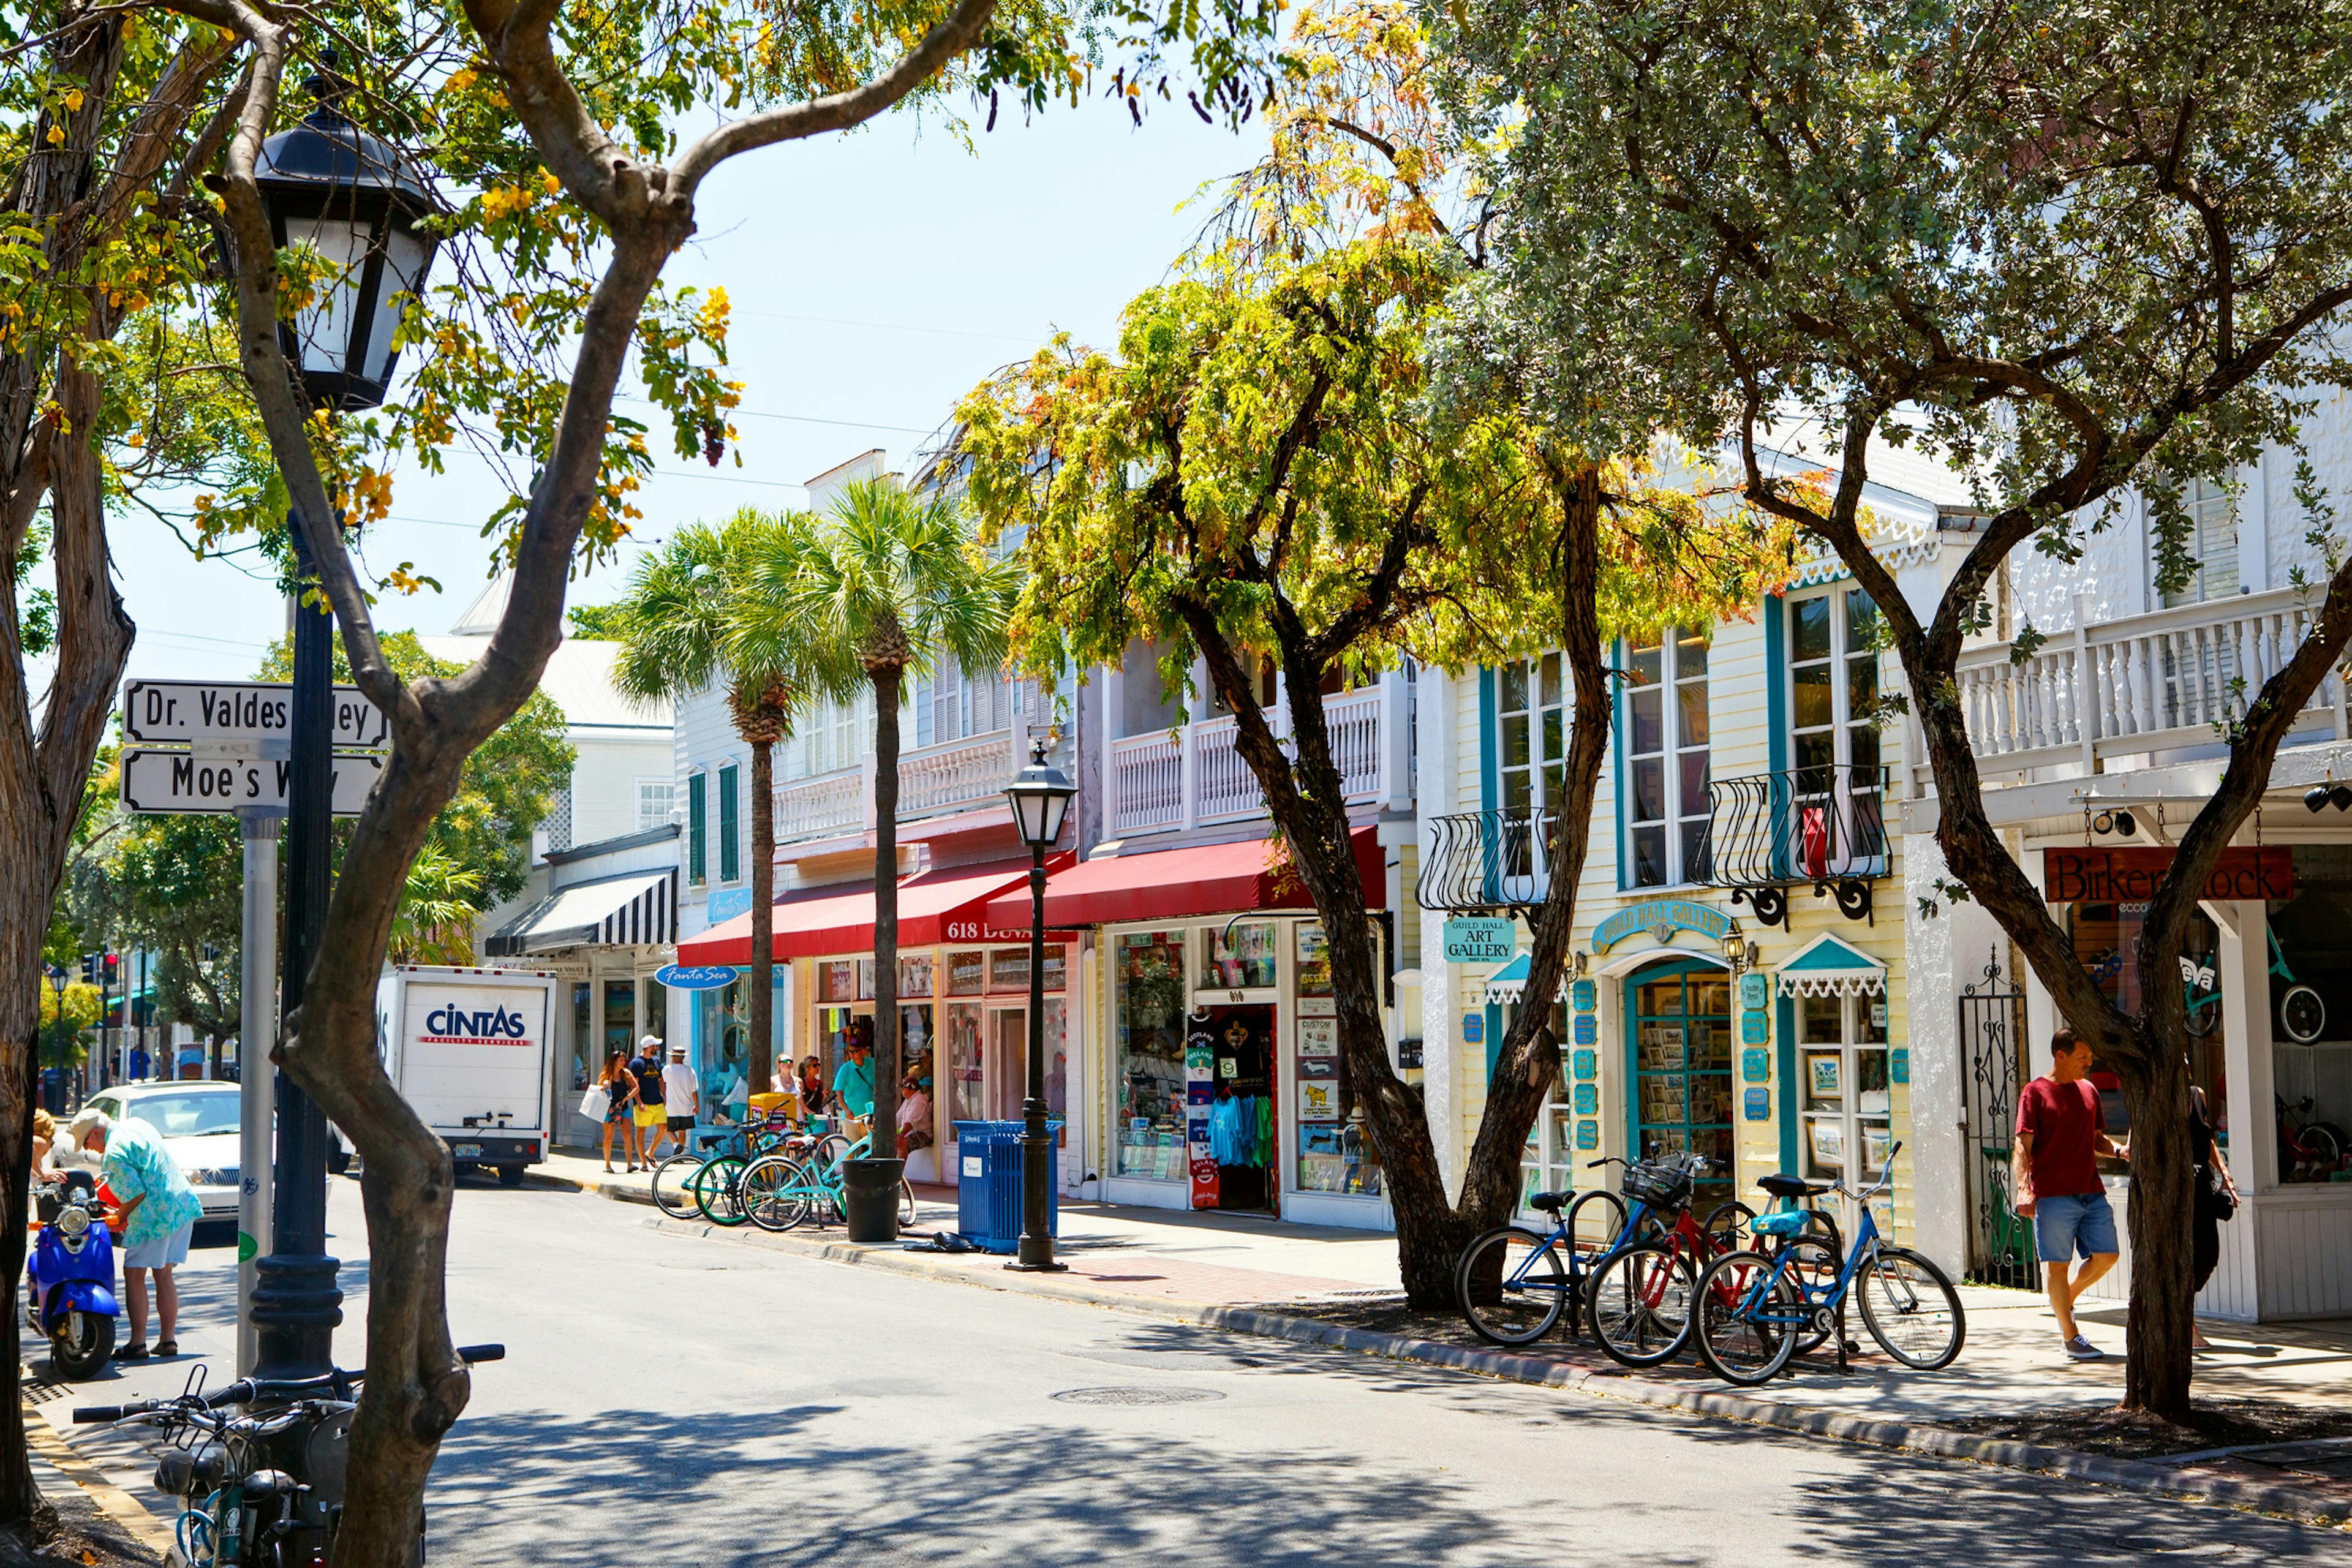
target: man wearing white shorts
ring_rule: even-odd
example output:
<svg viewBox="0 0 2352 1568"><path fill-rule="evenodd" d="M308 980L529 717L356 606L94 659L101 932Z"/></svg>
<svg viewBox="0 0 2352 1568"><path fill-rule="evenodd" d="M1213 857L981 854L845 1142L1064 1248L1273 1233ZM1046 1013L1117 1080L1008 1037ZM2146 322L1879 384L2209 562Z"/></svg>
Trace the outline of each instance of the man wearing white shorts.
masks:
<svg viewBox="0 0 2352 1568"><path fill-rule="evenodd" d="M201 1204L155 1128L134 1115L116 1124L100 1111L86 1110L76 1118L83 1147L103 1154L104 1181L121 1206L123 1227L123 1266L130 1325L130 1344L116 1353L119 1361L146 1360L147 1275L154 1274L159 1334L152 1353L162 1358L176 1355L177 1290L173 1268L187 1258L194 1225L201 1215Z"/></svg>

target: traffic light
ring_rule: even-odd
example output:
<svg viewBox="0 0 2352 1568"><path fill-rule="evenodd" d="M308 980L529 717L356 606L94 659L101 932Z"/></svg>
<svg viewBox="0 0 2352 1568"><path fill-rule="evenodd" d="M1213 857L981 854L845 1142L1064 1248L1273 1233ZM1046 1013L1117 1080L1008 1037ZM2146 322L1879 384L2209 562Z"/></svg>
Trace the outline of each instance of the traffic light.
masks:
<svg viewBox="0 0 2352 1568"><path fill-rule="evenodd" d="M89 952L81 955L79 961L80 980L82 984L95 985L98 980L100 953Z"/></svg>
<svg viewBox="0 0 2352 1568"><path fill-rule="evenodd" d="M117 989L120 971L120 961L118 955L112 952L107 952L102 957L102 989L110 992Z"/></svg>

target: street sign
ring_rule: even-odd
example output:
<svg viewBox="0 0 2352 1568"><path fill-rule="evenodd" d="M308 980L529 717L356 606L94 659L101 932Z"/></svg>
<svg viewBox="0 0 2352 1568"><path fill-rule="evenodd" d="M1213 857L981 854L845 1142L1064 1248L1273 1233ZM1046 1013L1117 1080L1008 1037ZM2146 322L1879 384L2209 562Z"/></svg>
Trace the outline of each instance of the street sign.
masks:
<svg viewBox="0 0 2352 1568"><path fill-rule="evenodd" d="M125 808L139 814L228 814L241 807L285 808L292 766L290 761L253 756L198 757L188 752L126 748L121 757L121 797ZM367 755L332 757L332 814L339 816L358 816L383 765L382 757Z"/></svg>
<svg viewBox="0 0 2352 1568"><path fill-rule="evenodd" d="M123 700L124 732L129 741L152 744L232 743L234 751L253 754L268 754L259 742L287 742L290 733L291 685L288 683L135 680L125 686ZM378 751L390 744L386 717L353 686L332 687L333 748Z"/></svg>

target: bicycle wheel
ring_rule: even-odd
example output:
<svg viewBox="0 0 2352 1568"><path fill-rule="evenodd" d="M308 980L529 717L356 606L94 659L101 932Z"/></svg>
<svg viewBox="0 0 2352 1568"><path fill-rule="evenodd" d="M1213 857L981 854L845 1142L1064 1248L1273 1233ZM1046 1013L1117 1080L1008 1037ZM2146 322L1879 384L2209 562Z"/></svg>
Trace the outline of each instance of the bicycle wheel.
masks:
<svg viewBox="0 0 2352 1568"><path fill-rule="evenodd" d="M743 1172L740 1185L744 1210L751 1222L762 1230L780 1233L794 1227L806 1217L808 1205L798 1165L781 1154L769 1154L753 1161Z"/></svg>
<svg viewBox="0 0 2352 1568"><path fill-rule="evenodd" d="M1627 1208L1620 1195L1604 1189L1593 1189L1577 1196L1565 1211L1563 1224L1569 1233L1575 1255L1582 1266L1570 1268L1572 1279L1580 1281L1591 1265L1617 1244L1625 1226Z"/></svg>
<svg viewBox="0 0 2352 1568"><path fill-rule="evenodd" d="M1475 1237L1458 1260L1455 1274L1456 1297L1467 1322L1480 1337L1499 1344L1517 1346L1535 1342L1559 1321L1573 1292L1570 1279L1549 1238L1524 1226L1503 1226Z"/></svg>
<svg viewBox="0 0 2352 1568"><path fill-rule="evenodd" d="M675 1219L689 1219L697 1216L698 1210L689 1184L705 1162L701 1156L681 1152L667 1158L655 1167L650 1180L651 1194L655 1204L661 1213Z"/></svg>
<svg viewBox="0 0 2352 1568"><path fill-rule="evenodd" d="M1612 1358L1629 1367L1644 1368L1662 1364L1678 1353L1689 1337L1693 1321L1690 1310L1694 1281L1689 1262L1675 1247L1654 1242L1643 1242L1606 1258L1586 1287L1587 1321L1593 1337Z"/></svg>
<svg viewBox="0 0 2352 1568"><path fill-rule="evenodd" d="M1836 1284L1843 1271L1843 1250L1833 1243L1837 1234L1834 1222L1818 1213L1806 1234L1769 1249L1768 1254L1777 1261L1785 1254L1789 1259L1782 1275L1809 1315L1794 1335L1794 1355L1810 1355L1828 1342L1836 1319L1832 1305ZM1832 1240L1821 1239L1825 1233Z"/></svg>
<svg viewBox="0 0 2352 1568"><path fill-rule="evenodd" d="M1717 1205L1707 1215L1701 1227L1715 1255L1745 1249L1751 1243L1749 1226L1757 1216L1752 1207L1737 1199Z"/></svg>
<svg viewBox="0 0 2352 1568"><path fill-rule="evenodd" d="M1880 1246L1856 1278L1863 1319L1873 1337L1888 1354L1912 1370L1935 1371L1950 1363L1959 1352L1966 1336L1963 1307L1951 1283L1931 1260L1909 1249Z"/></svg>
<svg viewBox="0 0 2352 1568"><path fill-rule="evenodd" d="M1738 1251L1715 1259L1698 1279L1696 1293L1696 1345L1702 1362L1726 1382L1743 1386L1759 1385L1779 1373L1795 1352L1799 1329L1811 1317L1795 1285L1772 1259L1754 1252Z"/></svg>
<svg viewBox="0 0 2352 1568"><path fill-rule="evenodd" d="M725 1155L705 1163L688 1182L700 1216L711 1224L732 1228L745 1224L748 1217L742 1205L740 1183L747 1163L738 1156Z"/></svg>

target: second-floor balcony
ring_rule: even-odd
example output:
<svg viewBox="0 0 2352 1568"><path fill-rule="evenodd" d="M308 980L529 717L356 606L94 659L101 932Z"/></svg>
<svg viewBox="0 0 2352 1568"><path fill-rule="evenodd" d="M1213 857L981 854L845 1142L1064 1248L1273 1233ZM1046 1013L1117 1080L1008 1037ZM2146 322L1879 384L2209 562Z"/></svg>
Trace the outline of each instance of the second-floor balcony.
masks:
<svg viewBox="0 0 2352 1568"><path fill-rule="evenodd" d="M903 823L1003 804L1004 787L1026 757L1025 731L1018 722L1007 729L902 752L899 762L898 820ZM779 846L859 835L875 826L875 762L870 752L857 765L779 784L774 791L775 835Z"/></svg>
<svg viewBox="0 0 2352 1568"><path fill-rule="evenodd" d="M1187 722L1169 730L1114 739L1108 745L1107 832L1115 838L1241 820L1265 814L1265 801L1255 775L1237 751L1235 721L1229 716ZM1387 800L1401 784L1402 726L1389 723L1390 695L1378 687L1322 699L1334 763L1340 773L1346 801L1354 805ZM1289 739L1287 706L1278 705L1268 713L1277 736Z"/></svg>
<svg viewBox="0 0 2352 1568"><path fill-rule="evenodd" d="M2285 665L2309 632L2320 598L2284 588L2094 623L2088 600L2077 595L2074 629L2054 634L2021 659L2006 644L1976 648L1962 655L1956 675L1971 747L1989 783L2045 768L2087 773L2105 770L2114 760L2220 745L2262 685ZM2306 702L2304 729L2338 739L2347 733L2344 680L2332 671ZM1922 789L1933 784L1921 756L1915 759Z"/></svg>

